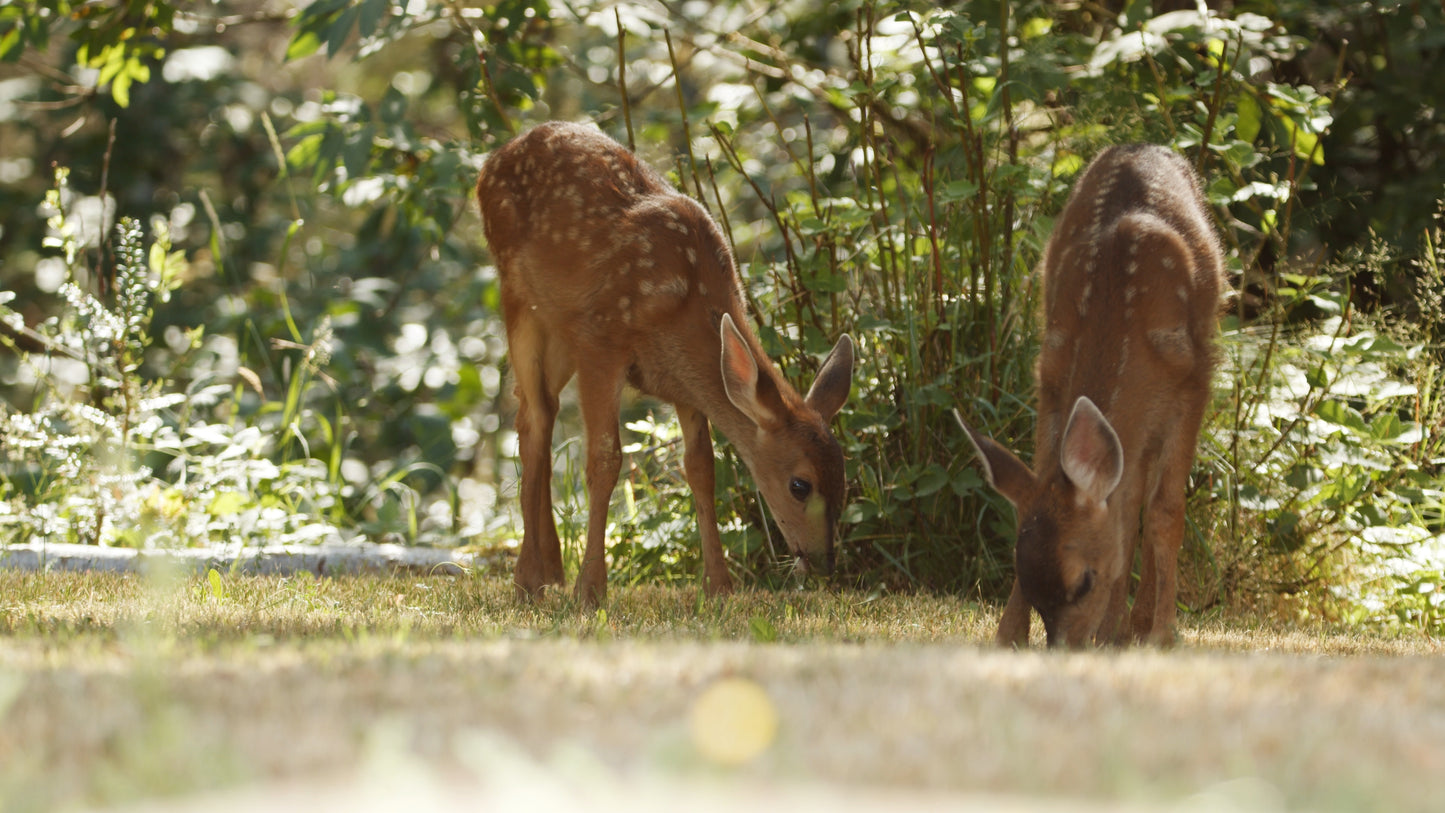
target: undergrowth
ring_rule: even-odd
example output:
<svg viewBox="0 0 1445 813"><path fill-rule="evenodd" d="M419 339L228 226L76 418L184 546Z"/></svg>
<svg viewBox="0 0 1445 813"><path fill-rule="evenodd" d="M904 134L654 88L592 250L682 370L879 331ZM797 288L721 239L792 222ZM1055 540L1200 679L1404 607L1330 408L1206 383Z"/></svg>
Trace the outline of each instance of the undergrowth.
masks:
<svg viewBox="0 0 1445 813"><path fill-rule="evenodd" d="M202 379L183 389L144 370L155 307L181 285L187 271L186 257L170 248L166 220L154 218L149 242L135 219L121 219L103 255L88 253L81 246L82 225L72 217L66 171L60 170L46 204L51 232L46 244L65 264L59 312L32 330L8 304L14 297L0 291L0 313L20 339L0 335L19 360L18 378L32 382L31 402L23 409L0 402L0 538L150 548L209 546L256 546L336 540L340 493L324 461L284 452L287 440L302 436L302 415L262 409L249 414L241 385ZM312 374L327 363L324 325L297 359ZM93 294L81 286L85 280L103 280L109 295ZM201 327L182 338L192 351L200 347ZM85 267L85 263L102 255L108 264Z"/></svg>

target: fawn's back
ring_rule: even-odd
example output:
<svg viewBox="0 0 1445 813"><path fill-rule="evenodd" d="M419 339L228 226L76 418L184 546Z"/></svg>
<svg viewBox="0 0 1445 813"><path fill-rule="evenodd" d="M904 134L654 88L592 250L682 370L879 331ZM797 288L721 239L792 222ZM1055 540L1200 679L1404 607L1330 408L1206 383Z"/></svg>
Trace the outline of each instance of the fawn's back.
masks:
<svg viewBox="0 0 1445 813"><path fill-rule="evenodd" d="M669 369L647 363L656 357L675 358L685 334L707 335L707 346L716 346L715 327L724 312L743 321L742 299L727 247L714 222L695 201L676 192L652 171L602 133L577 125L549 122L496 151L478 188L487 239L497 261L506 311L527 310L576 347L594 349L621 348L634 359L632 374L656 378L643 388L665 397L672 395Z"/></svg>
<svg viewBox="0 0 1445 813"><path fill-rule="evenodd" d="M1040 267L1044 289L1041 351L1037 367L1038 415L1032 471L992 441L969 431L994 485L1014 503L1019 514L1015 588L999 630L1000 643L1026 641L1030 605L1042 615L1050 642L1074 644L1120 638L1136 543L1143 534L1143 569L1133 616L1133 634L1160 643L1172 636L1176 562L1183 531L1183 498L1214 365L1213 337L1223 279L1217 240L1192 170L1182 158L1159 146L1136 145L1110 148L1089 164L1056 223Z"/></svg>
<svg viewBox="0 0 1445 813"><path fill-rule="evenodd" d="M1109 148L1090 164L1054 227L1041 267L1045 287L1043 337L1037 373L1039 424L1036 431L1037 469L1056 463L1060 435L1077 397L1089 397L1119 430L1121 424L1157 427L1175 422L1179 403L1206 399L1214 360L1212 349L1222 278L1217 240L1191 170L1182 158L1164 148L1150 145L1131 145Z"/></svg>

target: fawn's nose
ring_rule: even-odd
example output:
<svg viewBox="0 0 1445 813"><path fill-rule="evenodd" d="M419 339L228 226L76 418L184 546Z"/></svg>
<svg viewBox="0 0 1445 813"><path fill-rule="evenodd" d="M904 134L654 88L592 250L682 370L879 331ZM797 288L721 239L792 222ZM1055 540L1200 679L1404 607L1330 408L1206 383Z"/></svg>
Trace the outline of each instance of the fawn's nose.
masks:
<svg viewBox="0 0 1445 813"><path fill-rule="evenodd" d="M795 557L799 568L804 574L813 573L823 576L830 576L835 568L835 553L830 544L826 554L821 555L816 553L799 552Z"/></svg>

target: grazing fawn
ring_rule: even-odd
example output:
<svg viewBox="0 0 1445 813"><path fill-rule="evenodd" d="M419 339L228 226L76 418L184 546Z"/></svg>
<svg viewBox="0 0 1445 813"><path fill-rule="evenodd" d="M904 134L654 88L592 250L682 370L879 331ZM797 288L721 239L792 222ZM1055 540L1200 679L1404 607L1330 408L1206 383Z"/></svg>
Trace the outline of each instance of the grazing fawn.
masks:
<svg viewBox="0 0 1445 813"><path fill-rule="evenodd" d="M853 363L852 341L844 334L827 357L806 397L801 397L767 358L748 324L742 288L727 242L702 205L674 190L615 141L587 126L555 122L536 127L495 151L484 163L477 187L485 234L497 266L511 365L515 376L524 534L513 580L527 596L564 580L560 544L551 510L552 432L561 388L576 374L585 436L585 472L589 506L586 546L574 593L582 604L595 607L606 595L605 531L608 506L620 470L619 401L624 382L673 404L683 431L685 476L694 496L704 561L704 589L709 596L730 592L731 582L716 521L711 423L737 447L801 568L830 573L834 563L834 529L845 499L843 452L828 426L849 395Z"/></svg>
<svg viewBox="0 0 1445 813"><path fill-rule="evenodd" d="M1038 406L1033 470L1007 449L963 424L989 482L1015 506L1018 517L1014 583L996 636L1000 645L1027 645L1031 606L1042 617L1049 645L1124 642L1127 636L1158 645L1173 642L1177 565L1185 523L1185 493L1214 366L1213 340L1223 283L1220 249L1193 171L1181 157L1160 146L1136 145L1107 148L1084 171L1054 228L1042 261L1043 335L1037 370ZM1135 551L1142 535L1141 576L1128 630L1122 626Z"/></svg>

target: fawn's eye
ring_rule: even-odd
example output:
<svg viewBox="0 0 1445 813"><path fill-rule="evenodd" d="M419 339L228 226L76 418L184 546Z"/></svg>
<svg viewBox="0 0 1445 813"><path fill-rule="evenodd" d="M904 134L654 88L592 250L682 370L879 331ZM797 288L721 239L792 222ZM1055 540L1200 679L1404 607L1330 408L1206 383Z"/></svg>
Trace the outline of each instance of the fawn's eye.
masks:
<svg viewBox="0 0 1445 813"><path fill-rule="evenodd" d="M789 483L789 490L792 496L800 502L806 500L812 491L812 484L803 478L793 477Z"/></svg>

